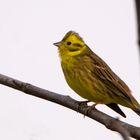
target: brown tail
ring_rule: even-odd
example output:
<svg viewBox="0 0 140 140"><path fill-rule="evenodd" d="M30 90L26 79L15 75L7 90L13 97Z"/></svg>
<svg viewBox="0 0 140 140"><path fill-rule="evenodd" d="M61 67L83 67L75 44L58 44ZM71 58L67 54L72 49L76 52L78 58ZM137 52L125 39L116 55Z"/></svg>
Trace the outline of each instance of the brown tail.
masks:
<svg viewBox="0 0 140 140"><path fill-rule="evenodd" d="M133 109L134 112L140 116L140 109Z"/></svg>
<svg viewBox="0 0 140 140"><path fill-rule="evenodd" d="M136 108L132 108L133 111L140 116L140 105L136 100L134 103L134 107Z"/></svg>

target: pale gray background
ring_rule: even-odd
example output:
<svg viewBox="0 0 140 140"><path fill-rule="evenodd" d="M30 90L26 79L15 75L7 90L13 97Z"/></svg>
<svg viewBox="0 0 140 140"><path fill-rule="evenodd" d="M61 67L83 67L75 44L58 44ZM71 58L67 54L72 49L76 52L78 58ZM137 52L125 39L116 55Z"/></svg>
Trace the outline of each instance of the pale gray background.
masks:
<svg viewBox="0 0 140 140"><path fill-rule="evenodd" d="M51 45L55 42L60 41L66 32L70 30L75 30L83 37L85 41L91 48L94 51L103 58L120 77L128 84L137 100L140 102L140 76L138 50L136 40L137 36L136 19L133 0L69 0L70 1L62 0L0 0L0 69L0 73L16 78L20 80L34 84L43 88L63 94L72 96L74 99L83 100L70 89L67 85L60 67L59 59L56 46ZM50 102L26 95L13 89L0 85L0 139L7 140L59 140L57 139L66 140L76 139L83 140L103 139L114 140L122 139L118 134L110 131L100 124L76 112ZM129 109L122 107L128 118L124 119L114 112L103 105L97 105L98 109L131 124L140 126L140 117L138 116Z"/></svg>

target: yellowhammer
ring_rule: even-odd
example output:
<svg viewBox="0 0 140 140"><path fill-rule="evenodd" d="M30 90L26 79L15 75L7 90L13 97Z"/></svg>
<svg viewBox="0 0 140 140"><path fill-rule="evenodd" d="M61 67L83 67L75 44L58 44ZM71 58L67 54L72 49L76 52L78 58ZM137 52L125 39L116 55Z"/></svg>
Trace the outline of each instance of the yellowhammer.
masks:
<svg viewBox="0 0 140 140"><path fill-rule="evenodd" d="M89 101L94 102L97 104L104 104L106 105L124 117L126 117L124 113L122 111L117 104L130 108L139 115L140 115L140 105L132 95L130 90L126 84L116 75L106 63L87 46L83 40L77 33L73 31L69 31L60 42L54 43L54 45L58 47L59 55L61 59L61 64L64 74L66 80L68 84L77 94L86 99Z"/></svg>

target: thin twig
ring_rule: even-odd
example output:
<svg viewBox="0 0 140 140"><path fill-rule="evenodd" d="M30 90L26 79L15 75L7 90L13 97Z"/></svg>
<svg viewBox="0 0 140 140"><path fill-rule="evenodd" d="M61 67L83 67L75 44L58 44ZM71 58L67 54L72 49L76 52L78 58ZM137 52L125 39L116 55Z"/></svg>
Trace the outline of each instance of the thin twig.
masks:
<svg viewBox="0 0 140 140"><path fill-rule="evenodd" d="M139 49L140 51L140 0L135 0L136 10L137 26L138 36L138 40Z"/></svg>

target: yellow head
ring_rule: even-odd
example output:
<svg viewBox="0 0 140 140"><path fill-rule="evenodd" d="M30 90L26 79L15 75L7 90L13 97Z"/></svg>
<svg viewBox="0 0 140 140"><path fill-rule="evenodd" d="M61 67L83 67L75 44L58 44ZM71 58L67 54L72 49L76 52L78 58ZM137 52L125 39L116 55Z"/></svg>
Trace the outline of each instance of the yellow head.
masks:
<svg viewBox="0 0 140 140"><path fill-rule="evenodd" d="M84 42L82 38L75 32L73 31L69 31L60 42L54 43L54 45L58 47L59 53L62 60L67 57L71 57L83 54L88 47L87 46Z"/></svg>

